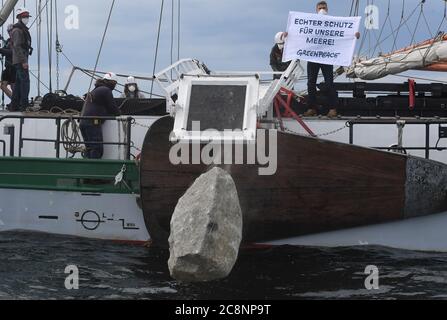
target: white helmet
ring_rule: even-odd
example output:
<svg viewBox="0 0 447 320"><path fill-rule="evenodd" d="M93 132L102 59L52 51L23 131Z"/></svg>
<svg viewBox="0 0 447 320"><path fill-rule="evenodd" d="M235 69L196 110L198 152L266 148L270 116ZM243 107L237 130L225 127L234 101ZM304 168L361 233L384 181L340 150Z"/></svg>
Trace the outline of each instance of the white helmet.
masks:
<svg viewBox="0 0 447 320"><path fill-rule="evenodd" d="M117 82L117 76L116 74L112 72L109 72L104 75L103 80L106 80L113 81Z"/></svg>
<svg viewBox="0 0 447 320"><path fill-rule="evenodd" d="M284 32L278 32L275 36L275 43L278 44L283 44L285 41Z"/></svg>
<svg viewBox="0 0 447 320"><path fill-rule="evenodd" d="M136 82L134 77L133 76L129 76L127 79L127 84L135 84Z"/></svg>
<svg viewBox="0 0 447 320"><path fill-rule="evenodd" d="M27 17L31 17L30 14L29 10L25 9L27 8L21 7L16 10L16 18Z"/></svg>

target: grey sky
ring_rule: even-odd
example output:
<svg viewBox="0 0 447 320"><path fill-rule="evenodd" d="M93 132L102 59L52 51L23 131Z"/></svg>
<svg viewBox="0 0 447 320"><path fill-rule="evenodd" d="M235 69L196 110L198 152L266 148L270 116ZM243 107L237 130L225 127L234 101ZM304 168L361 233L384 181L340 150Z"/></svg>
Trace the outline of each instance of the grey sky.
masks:
<svg viewBox="0 0 447 320"><path fill-rule="evenodd" d="M190 57L203 61L213 70L269 70L268 56L273 43L274 34L285 29L289 11L314 12L316 1L280 0L181 0L181 58ZM150 76L152 72L153 62L161 0L117 0L99 66L99 70ZM60 39L66 54L77 65L88 68L93 68L111 1L107 0L58 0ZM171 0L165 0L165 8L157 71L167 67L170 63ZM432 33L436 31L444 15L444 0L429 0L425 6L425 14ZM74 4L80 9L80 30L66 30L63 23L66 16L64 12L65 6ZM400 31L396 46L400 47L409 44L421 8L418 8L415 15ZM331 15L349 15L351 0L328 0ZM387 13L389 0L361 1L360 13L363 17L366 3L374 3L381 9L379 25L383 26ZM390 15L393 27L399 24L403 1L393 0ZM414 39L418 41L431 37L425 21L422 17ZM87 90L88 82L86 78L76 77L72 93L80 94ZM380 29L364 38L363 51L369 51L368 47L374 48ZM61 83L65 83L71 65L61 56ZM47 53L44 49L42 55L43 81L48 84ZM416 0L404 0L406 17L421 2ZM390 51L393 41L391 37L376 50ZM33 16L36 16L35 1L26 1ZM382 34L382 39L389 35L391 28L387 22ZM32 70L36 72L36 53L31 60ZM36 82L33 81L32 95L36 94ZM46 47L46 36L42 47ZM446 30L447 22L442 29ZM35 38L35 28L32 31Z"/></svg>

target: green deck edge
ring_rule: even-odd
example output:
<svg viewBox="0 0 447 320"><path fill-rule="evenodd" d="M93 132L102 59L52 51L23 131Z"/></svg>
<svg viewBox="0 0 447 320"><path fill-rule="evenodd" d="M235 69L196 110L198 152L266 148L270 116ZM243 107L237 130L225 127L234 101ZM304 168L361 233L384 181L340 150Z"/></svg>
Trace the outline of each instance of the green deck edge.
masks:
<svg viewBox="0 0 447 320"><path fill-rule="evenodd" d="M92 193L129 194L139 194L139 172L135 161L115 160L68 159L0 157L0 189L20 189L39 190ZM115 186L115 177L121 170L124 164L126 168L123 181ZM99 184L97 180L102 180Z"/></svg>

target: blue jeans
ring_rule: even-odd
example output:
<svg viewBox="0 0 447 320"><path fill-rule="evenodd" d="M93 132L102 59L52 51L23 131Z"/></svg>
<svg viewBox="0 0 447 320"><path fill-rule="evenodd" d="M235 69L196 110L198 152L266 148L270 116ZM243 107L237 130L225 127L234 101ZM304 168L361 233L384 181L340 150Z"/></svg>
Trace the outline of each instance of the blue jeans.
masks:
<svg viewBox="0 0 447 320"><path fill-rule="evenodd" d="M14 88L13 93L11 104L14 108L18 109L23 112L29 105L30 80L29 74L29 70L23 68L22 64L16 64L14 66L16 70L16 80Z"/></svg>
<svg viewBox="0 0 447 320"><path fill-rule="evenodd" d="M328 107L332 108L336 108L338 103L337 93L334 87L333 66L331 65L320 64L311 62L308 62L307 66L308 82L308 106L311 108L316 108L316 100L317 90L316 86L320 68L324 77L326 89L328 93L327 99Z"/></svg>
<svg viewBox="0 0 447 320"><path fill-rule="evenodd" d="M85 153L85 157L91 159L101 159L103 155L104 150L103 149L103 144L102 126L101 124L85 123L81 122L80 127L81 133L83 137L85 144L86 149Z"/></svg>

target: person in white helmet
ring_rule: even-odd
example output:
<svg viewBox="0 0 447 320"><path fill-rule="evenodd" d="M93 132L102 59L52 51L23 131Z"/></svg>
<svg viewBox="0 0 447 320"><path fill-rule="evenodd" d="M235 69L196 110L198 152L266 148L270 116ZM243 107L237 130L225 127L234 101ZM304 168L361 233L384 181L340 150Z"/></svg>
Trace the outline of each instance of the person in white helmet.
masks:
<svg viewBox="0 0 447 320"><path fill-rule="evenodd" d="M113 91L117 84L117 78L115 74L109 71L102 79L98 79L95 84L95 88L91 92L87 94L85 103L81 115L84 117L102 117L119 116L121 113L113 97ZM80 120L80 128L85 144L85 148L84 157L91 159L100 159L103 155L103 142L102 125L105 120L89 118Z"/></svg>
<svg viewBox="0 0 447 320"><path fill-rule="evenodd" d="M1 88L4 93L10 98L12 98L12 89L13 89L16 77L16 72L12 62L12 47L11 34L13 27L12 23L7 27L7 31L9 35L9 39L5 40L2 48L0 48L0 55L4 56L5 58L4 68L1 77Z"/></svg>
<svg viewBox="0 0 447 320"><path fill-rule="evenodd" d="M282 72L286 71L290 64L290 60L289 62L284 62L282 61L285 39L288 33L282 32L278 32L275 36L275 44L272 49L270 55L270 65L273 71L278 72ZM282 76L278 75L274 75L274 79L278 79Z"/></svg>
<svg viewBox="0 0 447 320"><path fill-rule="evenodd" d="M134 77L133 76L129 76L125 85L123 95L122 93L121 98L134 99L144 99L145 97L143 93L141 93Z"/></svg>
<svg viewBox="0 0 447 320"><path fill-rule="evenodd" d="M18 21L14 26L11 33L12 45L12 62L16 71L16 79L12 97L12 101L9 107L10 111L24 111L28 108L29 104L30 79L29 74L29 67L28 60L33 51L31 35L27 26L29 24L30 14L28 10L24 8L17 9L17 17Z"/></svg>

